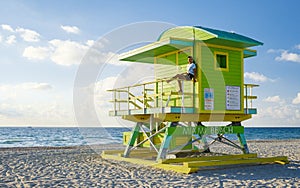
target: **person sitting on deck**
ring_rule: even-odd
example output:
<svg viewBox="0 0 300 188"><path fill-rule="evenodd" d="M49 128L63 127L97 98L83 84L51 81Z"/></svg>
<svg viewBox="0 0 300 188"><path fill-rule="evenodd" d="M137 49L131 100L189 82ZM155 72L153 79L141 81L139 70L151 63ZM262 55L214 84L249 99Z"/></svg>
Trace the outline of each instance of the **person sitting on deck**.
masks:
<svg viewBox="0 0 300 188"><path fill-rule="evenodd" d="M194 61L192 56L188 56L188 63L187 68L185 73L178 74L173 77L165 82L169 83L173 80L177 80L178 82L179 87L179 91L177 92L181 93L183 92L182 87L181 81L186 80L184 81L194 80L192 81L196 82L196 66L195 61Z"/></svg>

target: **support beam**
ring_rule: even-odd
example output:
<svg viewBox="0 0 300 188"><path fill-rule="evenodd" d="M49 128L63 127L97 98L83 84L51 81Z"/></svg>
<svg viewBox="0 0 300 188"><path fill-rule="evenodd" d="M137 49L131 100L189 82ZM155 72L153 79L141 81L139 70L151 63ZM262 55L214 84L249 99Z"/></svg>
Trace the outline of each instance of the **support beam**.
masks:
<svg viewBox="0 0 300 188"><path fill-rule="evenodd" d="M153 134L153 133L155 126L154 116L152 113L150 116L150 123L149 121L150 127L149 126L150 132L150 136L154 135ZM150 149L151 150L155 149L156 151L156 149L155 145L153 148L152 144L151 144ZM152 137L149 141L151 142L149 143L153 143L153 138Z"/></svg>
<svg viewBox="0 0 300 188"><path fill-rule="evenodd" d="M174 123L173 122L169 122L167 125L165 133L164 139L159 150L159 152L157 158L157 162L160 159L165 159L170 145L170 143L172 139L172 135L168 130L168 128L174 125Z"/></svg>
<svg viewBox="0 0 300 188"><path fill-rule="evenodd" d="M139 133L140 127L142 124L143 123L138 122L134 128L133 128L130 139L124 152L124 157L129 157L129 156L131 149L134 145L138 137Z"/></svg>
<svg viewBox="0 0 300 188"><path fill-rule="evenodd" d="M241 145L242 147L243 153L248 154L249 152L248 146L245 138L244 134L237 134L238 137Z"/></svg>

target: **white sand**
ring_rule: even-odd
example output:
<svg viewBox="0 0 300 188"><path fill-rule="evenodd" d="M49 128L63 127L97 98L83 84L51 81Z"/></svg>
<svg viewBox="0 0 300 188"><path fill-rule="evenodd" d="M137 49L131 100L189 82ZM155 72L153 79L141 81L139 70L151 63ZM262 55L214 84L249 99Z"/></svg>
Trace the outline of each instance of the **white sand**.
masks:
<svg viewBox="0 0 300 188"><path fill-rule="evenodd" d="M200 171L196 173L187 175L135 165L129 163L105 160L100 157L99 152L104 149L117 149L124 148L120 145L104 145L90 148L86 147L42 148L16 148L0 149L0 187L101 187L300 187L300 140L280 141L253 141L248 143L251 151L259 154L259 156L274 156L287 155L291 164L283 165L270 165L248 166L224 169L205 171ZM225 152L229 148L224 147L216 148Z"/></svg>

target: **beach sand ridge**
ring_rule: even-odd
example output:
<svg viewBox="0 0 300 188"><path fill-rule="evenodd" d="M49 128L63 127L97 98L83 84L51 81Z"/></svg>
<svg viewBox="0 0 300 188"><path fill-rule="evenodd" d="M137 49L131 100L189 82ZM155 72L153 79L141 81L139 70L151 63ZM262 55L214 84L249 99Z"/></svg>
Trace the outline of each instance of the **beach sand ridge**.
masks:
<svg viewBox="0 0 300 188"><path fill-rule="evenodd" d="M273 141L252 141L248 142L251 152L257 153L261 157L287 155L291 164L283 165L274 164L272 165L264 165L248 166L229 168L214 170L206 170L187 175L123 162L115 161L109 161L101 158L100 154L102 150L113 149L120 149L125 148L121 145L101 145L89 147L88 146L68 147L42 147L20 148L0 148L0 188L9 187L260 187L300 187L300 140L275 140ZM228 152L229 148L228 147L212 148L217 149L221 152Z"/></svg>

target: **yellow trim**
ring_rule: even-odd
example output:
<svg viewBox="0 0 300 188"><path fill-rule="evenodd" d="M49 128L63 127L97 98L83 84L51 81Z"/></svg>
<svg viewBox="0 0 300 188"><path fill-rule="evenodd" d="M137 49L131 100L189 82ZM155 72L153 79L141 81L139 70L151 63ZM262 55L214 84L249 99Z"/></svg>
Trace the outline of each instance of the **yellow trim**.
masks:
<svg viewBox="0 0 300 188"><path fill-rule="evenodd" d="M135 158L125 158L118 155L108 154L103 154L102 152L101 157L103 157L105 159L111 159L121 161L130 162L136 164L144 165L146 166L150 166L156 164L156 162L154 161L147 160ZM121 151L120 149L120 154L121 154L125 151Z"/></svg>
<svg viewBox="0 0 300 188"><path fill-rule="evenodd" d="M229 56L228 52L226 52L214 51L214 66L215 70L224 71L229 71ZM225 55L226 57L226 68L222 68L217 66L218 62L217 64L217 55Z"/></svg>
<svg viewBox="0 0 300 188"><path fill-rule="evenodd" d="M163 164L176 163L188 162L195 161L219 160L223 160L238 159L255 158L257 157L257 154L255 153L251 153L249 154L241 154L229 155L211 156L205 156L190 158L184 158L166 159L159 159L158 162Z"/></svg>
<svg viewBox="0 0 300 188"><path fill-rule="evenodd" d="M104 151L101 155L103 159L110 159L120 161L124 161L132 163L151 167L158 168L165 170L187 174L192 173L197 171L203 167L216 166L246 164L271 164L275 163L284 164L288 164L289 162L287 156L282 156L262 158L257 158L257 154L250 154L232 155L216 156L212 156L193 158L186 158L168 159L158 160L158 162L151 160L147 160L142 156L137 155L139 152L132 151L132 153L135 153L137 158L125 158L120 155L125 151L119 149L119 155L116 150L112 152L108 151Z"/></svg>
<svg viewBox="0 0 300 188"><path fill-rule="evenodd" d="M257 99L257 96L244 96L244 99L249 99L254 100L252 99Z"/></svg>
<svg viewBox="0 0 300 188"><path fill-rule="evenodd" d="M202 92L201 94L202 90L202 86L200 82L201 82L202 78L202 48L200 42L196 42L196 45L198 50L196 50L196 57L194 57L194 58L198 57L197 58L196 64L198 65L197 70L197 81L196 83L198 87L198 94L196 98L197 99L198 97L198 101L196 101L196 103L197 105L194 107L199 109L195 112L200 112L201 108L202 96L201 98Z"/></svg>
<svg viewBox="0 0 300 188"><path fill-rule="evenodd" d="M177 53L181 51L190 50L190 53L192 51L192 47L188 47L184 48L176 50L169 52L156 56L154 57L159 58L161 58L165 56L171 55Z"/></svg>
<svg viewBox="0 0 300 188"><path fill-rule="evenodd" d="M186 114L170 113L164 114L160 113L154 114L154 117L160 120L165 121L177 121L194 122L198 121L205 122L212 121L216 122L227 121L244 121L251 118L252 116L251 114L247 114L235 113L237 114L231 113L232 114L224 113L213 113L208 113ZM122 119L136 122L150 122L150 117L149 113L144 115L124 115L123 114Z"/></svg>
<svg viewBox="0 0 300 188"><path fill-rule="evenodd" d="M201 113L205 113L218 114L223 114L221 113L226 114L245 114L240 111L242 110L228 110L224 109L226 110L202 110Z"/></svg>
<svg viewBox="0 0 300 188"><path fill-rule="evenodd" d="M195 172L199 169L197 168L190 168L185 167L182 165L177 165L165 164L157 163L156 161L152 161L138 158L125 158L118 155L106 154L102 153L102 158L106 159L110 159L120 161L130 162L131 163L136 164L158 168L165 170L170 170L176 172L187 174ZM120 150L120 153L124 152Z"/></svg>
<svg viewBox="0 0 300 188"><path fill-rule="evenodd" d="M178 65L178 56L179 52L180 51L176 52L175 56L175 60L176 62L175 63L177 67Z"/></svg>
<svg viewBox="0 0 300 188"><path fill-rule="evenodd" d="M176 50L174 51L168 52L154 57L159 58L165 57L170 55L178 53L176 52L180 50Z"/></svg>
<svg viewBox="0 0 300 188"><path fill-rule="evenodd" d="M241 107L241 112L245 113L244 112L244 105L245 107L244 102L245 104L244 97L244 92L245 88L244 83L244 59L243 50L241 53L241 103L240 101Z"/></svg>
<svg viewBox="0 0 300 188"><path fill-rule="evenodd" d="M154 114L154 117L163 121L174 121L196 122L196 121L207 122L212 121L210 122L232 121L238 121L240 122L251 118L252 117L251 114L247 114L235 113L237 114L231 113L232 114L224 113L213 113L209 112L211 113L184 114L180 114L170 113L164 114L158 113L160 114ZM128 116L124 116L121 118L128 120L132 120L132 117L129 117L132 115L126 115ZM145 116L144 120L148 119Z"/></svg>
<svg viewBox="0 0 300 188"><path fill-rule="evenodd" d="M158 153L149 151L149 149L147 147L148 151L141 152L139 153L133 153L133 152L129 154L129 157L135 157L139 158L144 157L142 158L146 157L144 158L149 157L147 158L155 157L158 155L156 154ZM148 144L150 145L149 142ZM123 156L122 154L121 156Z"/></svg>
<svg viewBox="0 0 300 188"><path fill-rule="evenodd" d="M228 50L239 51L243 52L244 49L242 48L238 48L225 46L212 44L203 43L205 44L204 46L201 42L202 46L212 47L215 48L224 49Z"/></svg>
<svg viewBox="0 0 300 188"><path fill-rule="evenodd" d="M260 85L254 84L244 84L244 86L247 86L249 88L258 87Z"/></svg>
<svg viewBox="0 0 300 188"><path fill-rule="evenodd" d="M189 174L195 172L199 171L198 170L198 168L191 168L180 165L163 164L158 163L151 166L154 166L152 167L159 168L165 170L179 172L177 173Z"/></svg>
<svg viewBox="0 0 300 188"><path fill-rule="evenodd" d="M283 164L287 164L288 162L288 160L286 156L280 156L278 157L257 158L240 159L230 160L224 160L206 161L202 161L184 162L183 165L184 167L189 168L194 168L201 167L206 166L204 167L213 166L234 165L243 164L260 164L265 163L263 164L270 163L280 163L276 161L279 161Z"/></svg>

